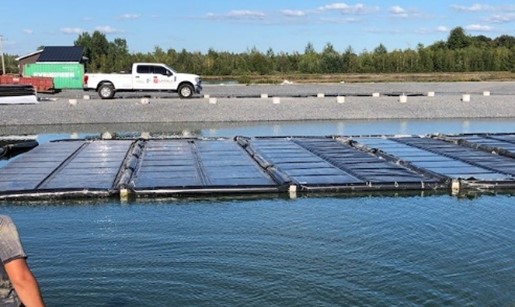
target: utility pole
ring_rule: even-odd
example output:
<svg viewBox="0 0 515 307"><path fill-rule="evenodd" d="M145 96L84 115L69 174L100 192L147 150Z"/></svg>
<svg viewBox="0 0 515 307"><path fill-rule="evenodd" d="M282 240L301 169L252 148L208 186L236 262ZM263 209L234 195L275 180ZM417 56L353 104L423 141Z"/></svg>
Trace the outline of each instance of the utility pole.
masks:
<svg viewBox="0 0 515 307"><path fill-rule="evenodd" d="M3 49L2 44L3 37L4 36L0 35L0 52L2 68L2 73L4 76L6 72L5 69L5 65Z"/></svg>

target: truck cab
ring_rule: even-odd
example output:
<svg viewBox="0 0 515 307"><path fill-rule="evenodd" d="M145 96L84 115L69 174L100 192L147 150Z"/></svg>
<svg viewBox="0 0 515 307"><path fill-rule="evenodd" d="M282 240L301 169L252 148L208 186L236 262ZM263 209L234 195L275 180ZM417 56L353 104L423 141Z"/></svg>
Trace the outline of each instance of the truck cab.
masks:
<svg viewBox="0 0 515 307"><path fill-rule="evenodd" d="M150 64L138 64L132 68L136 70L132 72L133 87L136 88L143 89L160 90L158 89L165 90L171 87L178 87L173 83L177 82L176 73L172 69L162 65Z"/></svg>

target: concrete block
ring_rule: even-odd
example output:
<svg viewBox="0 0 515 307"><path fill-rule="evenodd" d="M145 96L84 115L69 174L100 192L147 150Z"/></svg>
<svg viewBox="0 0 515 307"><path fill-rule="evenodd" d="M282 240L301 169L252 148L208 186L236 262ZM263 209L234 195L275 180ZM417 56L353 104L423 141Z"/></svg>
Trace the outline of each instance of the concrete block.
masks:
<svg viewBox="0 0 515 307"><path fill-rule="evenodd" d="M325 94L323 93L318 93L317 96L317 98L324 98L325 96Z"/></svg>
<svg viewBox="0 0 515 307"><path fill-rule="evenodd" d="M372 94L372 97L376 97L374 98L380 97L380 93L375 92L375 93Z"/></svg>
<svg viewBox="0 0 515 307"><path fill-rule="evenodd" d="M111 133L109 132L104 132L103 134L102 132L101 138L104 139L112 139L113 137Z"/></svg>
<svg viewBox="0 0 515 307"><path fill-rule="evenodd" d="M297 186L293 185L290 185L289 190L289 195L290 199L296 199L297 197Z"/></svg>
<svg viewBox="0 0 515 307"><path fill-rule="evenodd" d="M407 96L405 95L400 95L399 98L399 102L402 103L407 103Z"/></svg>
<svg viewBox="0 0 515 307"><path fill-rule="evenodd" d="M70 134L70 139L79 139L80 135L79 137L79 133L75 132L74 132Z"/></svg>
<svg viewBox="0 0 515 307"><path fill-rule="evenodd" d="M83 100L90 100L90 95L83 95Z"/></svg>
<svg viewBox="0 0 515 307"><path fill-rule="evenodd" d="M428 97L434 97L435 96L435 92L433 91L429 91L427 94Z"/></svg>
<svg viewBox="0 0 515 307"><path fill-rule="evenodd" d="M217 98L209 98L209 104L216 104L217 102Z"/></svg>
<svg viewBox="0 0 515 307"><path fill-rule="evenodd" d="M337 103L345 103L345 96L337 96Z"/></svg>
<svg viewBox="0 0 515 307"><path fill-rule="evenodd" d="M261 94L261 98L263 99L267 99L268 98L268 94Z"/></svg>
<svg viewBox="0 0 515 307"><path fill-rule="evenodd" d="M141 98L141 104L150 104L150 99L148 98Z"/></svg>
<svg viewBox="0 0 515 307"><path fill-rule="evenodd" d="M483 96L490 96L491 95L490 91L484 91L483 94Z"/></svg>
<svg viewBox="0 0 515 307"><path fill-rule="evenodd" d="M210 95L208 94L204 94L204 99L210 99Z"/></svg>
<svg viewBox="0 0 515 307"><path fill-rule="evenodd" d="M77 105L77 99L69 99L69 104L73 106Z"/></svg>
<svg viewBox="0 0 515 307"><path fill-rule="evenodd" d="M462 97L461 101L462 100L464 102L470 102L471 99L470 94L463 94Z"/></svg>
<svg viewBox="0 0 515 307"><path fill-rule="evenodd" d="M273 97L272 101L274 105L275 104L280 104L280 97Z"/></svg>

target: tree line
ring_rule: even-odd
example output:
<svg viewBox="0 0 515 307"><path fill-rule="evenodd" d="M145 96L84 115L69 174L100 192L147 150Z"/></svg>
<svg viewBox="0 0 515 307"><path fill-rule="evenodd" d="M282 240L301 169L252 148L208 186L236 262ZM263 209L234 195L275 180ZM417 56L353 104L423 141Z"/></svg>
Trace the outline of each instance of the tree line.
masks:
<svg viewBox="0 0 515 307"><path fill-rule="evenodd" d="M482 35L476 36L468 35L461 26L452 29L446 41L438 41L428 46L419 45L414 49L395 50L389 51L382 43L371 51L364 50L358 54L351 46L339 53L330 42L326 44L321 52L317 52L311 42L307 44L303 53L274 52L271 48L264 53L255 48L239 53L209 49L206 53L183 50L179 51L172 48L165 50L156 46L152 52L142 53L130 53L126 40L118 37L110 42L102 32L83 33L75 40L74 45L84 47L84 55L89 58L87 72L116 72L128 70L133 62L158 62L167 64L178 71L195 73L208 76L234 76L257 75L290 74L298 73L309 74L354 73L410 73L508 71L515 72L515 37L508 35L502 35L493 39Z"/></svg>

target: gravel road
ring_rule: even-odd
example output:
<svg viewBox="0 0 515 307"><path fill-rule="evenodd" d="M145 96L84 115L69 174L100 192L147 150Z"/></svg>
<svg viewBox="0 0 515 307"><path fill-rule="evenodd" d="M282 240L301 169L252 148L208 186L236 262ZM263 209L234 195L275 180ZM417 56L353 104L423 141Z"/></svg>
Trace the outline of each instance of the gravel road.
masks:
<svg viewBox="0 0 515 307"><path fill-rule="evenodd" d="M176 94L166 93L118 93L113 100L100 100L95 92L71 91L71 90L52 95L38 94L41 103L33 105L0 105L0 126L33 125L144 123L215 122L318 120L367 119L493 118L515 118L515 82L464 82L462 83L366 83L262 85L205 85L201 96L197 95L192 99L180 100ZM400 94L407 94L407 102L400 102ZM470 101L463 101L464 94L470 95ZM373 93L378 93L380 97L373 97ZM268 98L261 98L262 94L267 94Z"/></svg>

